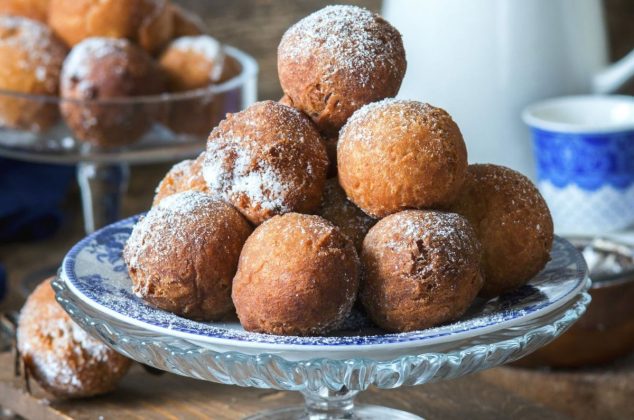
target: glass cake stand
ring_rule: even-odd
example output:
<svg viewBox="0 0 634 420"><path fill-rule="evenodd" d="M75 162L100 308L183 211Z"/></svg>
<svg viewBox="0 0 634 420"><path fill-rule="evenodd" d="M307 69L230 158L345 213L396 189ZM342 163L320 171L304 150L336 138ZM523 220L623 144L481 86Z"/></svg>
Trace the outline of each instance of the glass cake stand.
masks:
<svg viewBox="0 0 634 420"><path fill-rule="evenodd" d="M121 252L139 215L118 222L90 235L72 248L65 258L53 285L59 302L84 329L124 355L156 368L199 379L243 386L298 391L305 396L305 406L287 408L256 414L254 419L323 419L346 418L407 419L420 418L412 414L380 406L354 404L355 395L371 386L387 389L453 378L516 360L550 342L574 323L585 310L590 300L587 290L589 282L586 264L577 250L563 238L556 238L548 266L526 285L513 292L488 301L478 299L460 320L429 329L398 334L387 333L376 328L360 313L351 314L342 329L331 336L319 337L289 337L245 332L236 321L209 323L191 321L149 306L131 292L131 283Z"/></svg>
<svg viewBox="0 0 634 420"><path fill-rule="evenodd" d="M77 164L77 178L81 193L85 227L88 233L119 219L121 198L126 189L129 175L129 165L170 161L192 157L202 150L211 129L229 112L236 112L256 101L258 65L252 57L237 49L226 46L227 61L236 68L236 76L222 83L195 91L103 100L73 100L56 97L32 95L0 90L0 156L26 161L59 164ZM90 140L101 136L99 144L108 143L109 147L97 147ZM75 109L72 119L64 116L64 110Z"/></svg>

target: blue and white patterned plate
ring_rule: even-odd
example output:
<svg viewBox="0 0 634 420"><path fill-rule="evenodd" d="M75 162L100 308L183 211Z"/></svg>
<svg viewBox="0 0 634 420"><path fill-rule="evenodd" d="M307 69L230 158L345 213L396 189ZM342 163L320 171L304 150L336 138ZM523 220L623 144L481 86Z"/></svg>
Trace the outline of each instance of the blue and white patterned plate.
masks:
<svg viewBox="0 0 634 420"><path fill-rule="evenodd" d="M496 330L518 326L556 310L573 301L587 286L587 268L583 258L569 242L557 237L554 243L550 261L546 268L525 286L513 292L489 301L477 300L461 319L452 323L424 330L398 334L386 333L372 326L360 312L353 313L342 330L330 336L318 337L289 337L245 332L237 322L208 323L192 321L150 306L131 292L131 283L122 255L123 248L139 216L134 216L106 227L85 238L73 247L63 261L60 277L77 298L104 314L126 323L140 327L151 333L176 336L201 343L243 349L274 351L279 350L310 351L326 349L330 352L344 351L415 347L434 345L470 338Z"/></svg>

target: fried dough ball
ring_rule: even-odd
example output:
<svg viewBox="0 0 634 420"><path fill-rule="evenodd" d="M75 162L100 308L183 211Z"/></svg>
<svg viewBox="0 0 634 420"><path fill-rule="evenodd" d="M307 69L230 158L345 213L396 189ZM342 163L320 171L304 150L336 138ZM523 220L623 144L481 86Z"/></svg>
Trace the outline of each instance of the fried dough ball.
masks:
<svg viewBox="0 0 634 420"><path fill-rule="evenodd" d="M155 53L167 44L172 37L173 29L173 16L168 0L50 0L49 17L49 24L55 33L70 46L74 46L87 38L94 37L125 38L137 43L150 53Z"/></svg>
<svg viewBox="0 0 634 420"><path fill-rule="evenodd" d="M103 394L113 390L130 367L130 360L119 354L88 334L76 324L58 303L50 283L46 280L39 285L28 298L20 314L17 332L17 345L26 368L34 379L46 390L57 397L72 398L87 397Z"/></svg>
<svg viewBox="0 0 634 420"><path fill-rule="evenodd" d="M42 22L47 22L48 10L50 0L2 0L0 3L0 15L5 15L20 16Z"/></svg>
<svg viewBox="0 0 634 420"><path fill-rule="evenodd" d="M485 282L481 295L485 297L492 297L512 290L524 284L539 272L549 260L553 239L553 222L547 205L537 189L527 177L506 167L486 164L469 165L466 183L452 210L468 218L475 229L483 248L482 266Z"/></svg>
<svg viewBox="0 0 634 420"><path fill-rule="evenodd" d="M456 214L433 211L407 210L387 217L378 222L365 237L361 257L363 268L360 299L368 314L375 323L386 330L401 332L427 328L459 318L469 307L482 287L483 282L479 267L480 257L480 246L474 231L466 219Z"/></svg>
<svg viewBox="0 0 634 420"><path fill-rule="evenodd" d="M135 226L124 250L124 256L132 282L134 293L156 307L190 319L205 320L218 320L232 313L231 289L232 279L235 274L241 249L252 229L246 220L230 205L198 191L187 191L171 195L164 199L141 220Z"/></svg>
<svg viewBox="0 0 634 420"><path fill-rule="evenodd" d="M167 76L168 82L168 89L173 92L182 92L202 89L230 78L228 74L232 69L226 65L224 49L218 41L209 35L179 37L171 42L163 52L159 60L159 65ZM217 125L224 116L220 109L225 101L222 95L210 91L206 92L200 91L193 93L191 97L180 99L170 107L170 112L168 125L176 133L187 133L202 136L208 136L213 127Z"/></svg>
<svg viewBox="0 0 634 420"><path fill-rule="evenodd" d="M292 212L308 213L319 209L328 165L327 155L318 133L308 118L295 109L272 101L259 102L236 114L230 114L212 131L207 144L206 157L203 166L203 175L211 194L221 197L232 204L252 222L257 225L277 214Z"/></svg>
<svg viewBox="0 0 634 420"><path fill-rule="evenodd" d="M351 241L335 226L319 216L290 213L271 218L256 229L245 245L241 254L237 273L234 279L232 295L239 319L245 330L282 335L312 335L325 334L338 328L349 313L355 300L358 288L359 262L357 254Z"/></svg>
<svg viewBox="0 0 634 420"><path fill-rule="evenodd" d="M61 95L65 100L61 106L62 115L77 138L102 147L119 146L132 143L144 134L151 124L153 107L151 103L129 103L109 100L157 94L163 91L164 79L158 67L144 50L124 39L104 38L89 38L76 45L71 51L64 63L61 80ZM84 103L84 101L96 101L92 103Z"/></svg>
<svg viewBox="0 0 634 420"><path fill-rule="evenodd" d="M198 89L219 81L222 76L224 53L222 46L216 39L208 35L200 35L177 38L168 45L161 55L158 63L168 76L168 87L170 91L177 92Z"/></svg>
<svg viewBox="0 0 634 420"><path fill-rule="evenodd" d="M351 202L347 198L344 191L340 187L336 178L327 179L322 202L322 206L318 214L340 228L342 232L352 240L358 252L361 252L363 240L368 231L376 222L376 220L367 215Z"/></svg>
<svg viewBox="0 0 634 420"><path fill-rule="evenodd" d="M50 96L56 96L58 92L60 72L67 51L65 47L44 24L25 18L9 16L0 16L0 89L27 94ZM0 126L35 131L44 131L57 121L59 114L55 103L15 97L3 94L0 98Z"/></svg>
<svg viewBox="0 0 634 420"><path fill-rule="evenodd" d="M447 208L458 194L465 178L467 166L467 151L461 132L449 114L443 110L420 102L390 99L367 105L353 115L340 133L337 154L338 174L340 183L349 198L366 213L374 217L383 217L406 209Z"/></svg>
<svg viewBox="0 0 634 420"><path fill-rule="evenodd" d="M327 135L335 135L353 113L362 106L397 94L406 70L405 52L400 33L380 16L365 9L354 6L328 6L301 20L286 31L278 47L278 71L282 89L296 107L311 117L321 132Z"/></svg>
<svg viewBox="0 0 634 420"><path fill-rule="evenodd" d="M174 165L158 185L153 202L153 207L157 206L163 199L177 193L194 190L204 193L209 193L207 185L202 175L202 166L204 159L204 151L194 160L185 160Z"/></svg>

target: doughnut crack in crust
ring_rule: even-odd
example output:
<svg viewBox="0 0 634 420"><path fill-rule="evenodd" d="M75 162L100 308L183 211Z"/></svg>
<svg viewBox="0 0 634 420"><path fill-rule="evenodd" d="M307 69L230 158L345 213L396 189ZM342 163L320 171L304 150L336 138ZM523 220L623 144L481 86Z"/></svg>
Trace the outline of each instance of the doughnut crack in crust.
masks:
<svg viewBox="0 0 634 420"><path fill-rule="evenodd" d="M456 319L464 313L480 291L483 282L479 267L480 246L473 229L467 220L458 214L433 211L407 210L384 218L371 228L364 241L361 257L363 267L360 300L371 318L377 325L391 331L408 331L427 328Z"/></svg>
<svg viewBox="0 0 634 420"><path fill-rule="evenodd" d="M252 223L259 224L275 215L294 211L308 213L315 211L319 208L324 187L328 162L326 151L319 134L309 120L299 110L271 101L265 101L254 104L242 112L231 114L214 129L209 137L203 168L203 175L210 193L233 204Z"/></svg>
<svg viewBox="0 0 634 420"><path fill-rule="evenodd" d="M278 73L283 91L294 105L312 118L321 132L329 136L335 135L354 111L366 104L397 94L406 70L405 54L400 33L380 16L365 9L354 6L328 6L301 20L286 31L278 47Z"/></svg>

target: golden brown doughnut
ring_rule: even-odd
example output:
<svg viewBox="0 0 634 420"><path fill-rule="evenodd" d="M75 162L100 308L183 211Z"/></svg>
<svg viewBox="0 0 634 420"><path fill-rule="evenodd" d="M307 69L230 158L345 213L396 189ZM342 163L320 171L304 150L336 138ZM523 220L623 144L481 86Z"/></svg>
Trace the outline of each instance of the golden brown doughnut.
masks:
<svg viewBox="0 0 634 420"><path fill-rule="evenodd" d="M179 92L198 89L217 82L221 79L224 59L224 52L220 43L214 38L207 35L181 37L173 40L162 53L159 60L159 64L168 77L168 87L170 91Z"/></svg>
<svg viewBox="0 0 634 420"><path fill-rule="evenodd" d="M233 284L232 298L240 321L245 330L282 335L313 335L324 334L339 327L352 308L358 290L359 259L352 243L336 226L318 216L290 213L271 218L256 229L243 248L238 268Z"/></svg>
<svg viewBox="0 0 634 420"><path fill-rule="evenodd" d="M176 4L171 3L169 7L171 11L173 22L173 37L176 38L184 36L193 36L205 34L207 31L207 27L204 22L200 17Z"/></svg>
<svg viewBox="0 0 634 420"><path fill-rule="evenodd" d="M49 96L56 96L58 92L60 71L66 54L66 48L52 33L47 27L40 23L26 18L0 15L0 89L22 93ZM35 131L44 131L57 121L59 115L56 103L13 97L3 94L0 98L0 126Z"/></svg>
<svg viewBox="0 0 634 420"><path fill-rule="evenodd" d="M452 210L463 215L471 222L481 242L483 251L482 266L485 282L481 295L485 297L492 297L514 289L524 284L539 272L549 260L553 239L553 222L548 208L540 193L530 180L521 174L505 167L493 165L475 164L469 166L467 177L462 191Z"/></svg>
<svg viewBox="0 0 634 420"><path fill-rule="evenodd" d="M347 199L344 191L340 187L336 178L331 178L326 181L322 204L319 215L328 220L340 228L342 232L352 240L358 252L361 252L363 240L368 231L376 222L376 220L367 215L355 205Z"/></svg>
<svg viewBox="0 0 634 420"><path fill-rule="evenodd" d="M365 237L361 258L363 266L363 275L360 292L360 300L374 323L387 330L400 332L427 328L456 319L466 311L480 290L483 282L479 267L480 247L474 231L466 219L456 214L433 211L407 210L387 217L378 222Z"/></svg>
<svg viewBox="0 0 634 420"><path fill-rule="evenodd" d="M50 0L0 0L0 15L7 15L20 16L35 20L42 22L47 22L48 10Z"/></svg>
<svg viewBox="0 0 634 420"><path fill-rule="evenodd" d="M151 53L157 52L171 39L173 31L173 17L168 0L50 0L49 17L49 24L55 33L70 46L74 46L85 39L91 37L126 38L137 43Z"/></svg>
<svg viewBox="0 0 634 420"><path fill-rule="evenodd" d="M74 46L64 63L61 80L61 95L65 100L61 106L62 115L77 138L102 147L118 146L134 142L149 128L152 118L152 105L131 104L124 101L107 101L113 99L120 99L143 95L158 94L164 90L164 79L158 67L144 50L125 39L101 38L89 38ZM97 101L90 104L76 101L92 101Z"/></svg>
<svg viewBox="0 0 634 420"><path fill-rule="evenodd" d="M140 11L141 20L138 24L136 35L132 37L140 46L150 53L155 54L159 52L169 41L173 36L173 26L174 22L169 0L132 0L139 3L138 8ZM129 4L131 0L126 0Z"/></svg>
<svg viewBox="0 0 634 420"><path fill-rule="evenodd" d="M113 390L129 369L130 360L119 354L100 341L90 336L73 321L55 299L54 291L48 281L43 281L30 295L21 311L17 331L17 344L26 368L34 379L46 390L57 397L75 398L99 395Z"/></svg>
<svg viewBox="0 0 634 420"><path fill-rule="evenodd" d="M335 135L353 113L364 105L397 94L406 70L406 59L400 33L380 16L365 9L354 6L328 6L301 20L286 31L278 47L278 71L282 89L292 100L294 105L311 117L321 132L327 135Z"/></svg>
<svg viewBox="0 0 634 420"><path fill-rule="evenodd" d="M187 191L171 195L164 199L136 224L124 250L124 256L132 282L134 293L156 307L187 318L203 320L218 320L233 312L231 289L232 279L235 274L241 249L252 229L246 220L230 205L198 191Z"/></svg>
<svg viewBox="0 0 634 420"><path fill-rule="evenodd" d="M231 203L253 223L258 224L275 215L291 212L311 212L319 209L328 165L327 155L318 133L308 118L296 109L271 101L263 101L252 105L242 112L231 114L213 130L208 140L206 156L203 166L203 174L211 194L221 197Z"/></svg>
<svg viewBox="0 0 634 420"><path fill-rule="evenodd" d="M221 111L224 98L210 91L204 93L202 90L213 84L219 83L227 78L227 73L232 70L225 63L225 57L224 49L218 41L209 35L179 37L171 42L163 52L159 60L159 65L167 76L168 82L168 89L173 92L183 92L201 89L201 91L193 92L191 97L180 99L171 105L168 125L175 133L186 133L201 136L208 136L213 127L223 118L225 113Z"/></svg>
<svg viewBox="0 0 634 420"><path fill-rule="evenodd" d="M339 180L348 197L365 212L375 217L382 217L405 209L444 208L451 204L457 195L463 183L467 167L467 154L466 147L459 129L448 113L441 109L420 102L389 99L368 105L356 112L341 131L338 144L337 159Z"/></svg>
<svg viewBox="0 0 634 420"><path fill-rule="evenodd" d="M204 159L204 151L194 160L185 160L178 163L171 168L159 184L156 191L152 206L155 207L165 198L174 194L181 192L193 190L205 193L209 192L207 185L202 175L202 166Z"/></svg>

